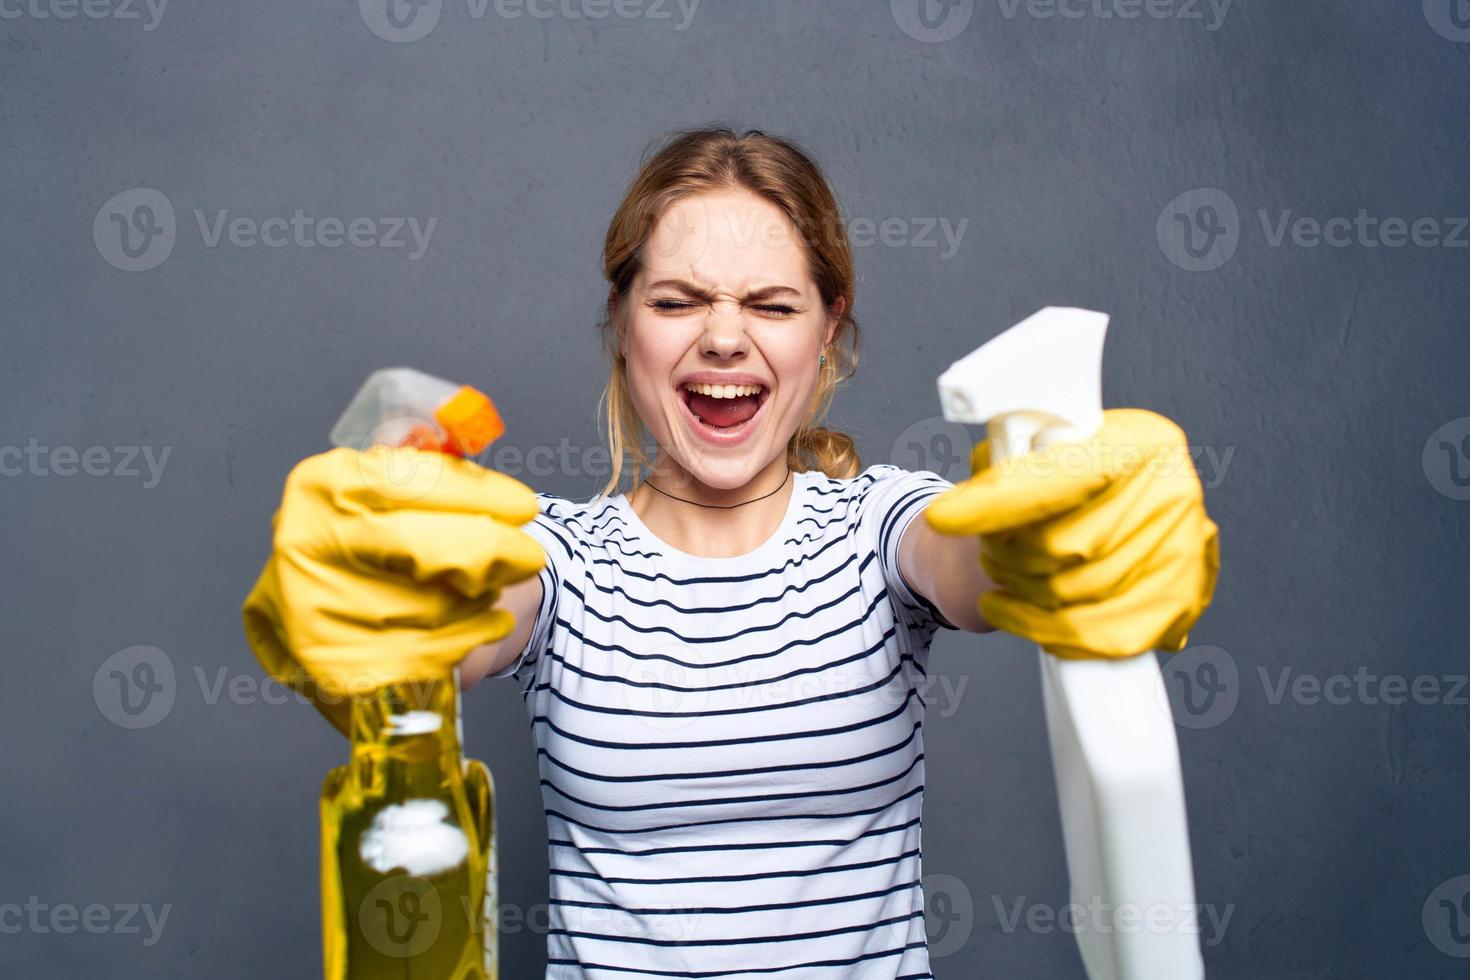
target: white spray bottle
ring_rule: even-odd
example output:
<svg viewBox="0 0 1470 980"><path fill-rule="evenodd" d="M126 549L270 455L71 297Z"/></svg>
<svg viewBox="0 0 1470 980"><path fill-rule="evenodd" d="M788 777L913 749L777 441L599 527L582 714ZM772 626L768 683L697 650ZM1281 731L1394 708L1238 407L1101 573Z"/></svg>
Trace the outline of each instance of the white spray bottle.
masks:
<svg viewBox="0 0 1470 980"><path fill-rule="evenodd" d="M1115 660L1067 660L1040 651L1043 695L1063 830L1073 904L1102 913L1086 917L1075 937L1090 980L1199 980L1204 976L1177 738L1156 656L1151 653ZM1082 309L1049 307L1007 330L955 364L939 378L939 392L946 420L987 426L995 462L1051 443L1084 439L1102 426L1101 357L1109 317Z"/></svg>

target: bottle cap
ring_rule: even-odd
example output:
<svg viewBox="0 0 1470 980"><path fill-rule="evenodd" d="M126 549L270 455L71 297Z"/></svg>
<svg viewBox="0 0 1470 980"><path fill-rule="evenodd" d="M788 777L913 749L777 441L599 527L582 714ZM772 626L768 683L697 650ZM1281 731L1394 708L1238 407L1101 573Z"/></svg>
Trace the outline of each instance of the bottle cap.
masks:
<svg viewBox="0 0 1470 980"><path fill-rule="evenodd" d="M448 438L446 450L462 456L476 456L504 432L504 425L490 398L472 387L464 386L436 409L435 419L444 429Z"/></svg>

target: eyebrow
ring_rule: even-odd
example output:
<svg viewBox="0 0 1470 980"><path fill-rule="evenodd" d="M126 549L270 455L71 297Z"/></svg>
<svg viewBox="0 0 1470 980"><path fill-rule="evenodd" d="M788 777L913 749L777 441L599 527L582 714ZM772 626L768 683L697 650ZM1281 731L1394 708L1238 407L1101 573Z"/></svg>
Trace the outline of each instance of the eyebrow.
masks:
<svg viewBox="0 0 1470 980"><path fill-rule="evenodd" d="M666 287L674 289L692 297L706 300L713 299L713 293L685 280L665 279L649 285L650 290ZM777 284L760 288L743 296L743 302L757 302L784 294L789 294L800 297L799 291L789 286Z"/></svg>

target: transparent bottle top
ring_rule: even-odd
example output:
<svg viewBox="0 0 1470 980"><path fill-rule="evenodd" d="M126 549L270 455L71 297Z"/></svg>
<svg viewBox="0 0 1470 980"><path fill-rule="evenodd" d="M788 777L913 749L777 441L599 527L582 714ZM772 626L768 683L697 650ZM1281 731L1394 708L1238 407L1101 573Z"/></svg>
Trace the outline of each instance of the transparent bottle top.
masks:
<svg viewBox="0 0 1470 980"><path fill-rule="evenodd" d="M427 428L443 439L447 434L435 416L436 410L455 395L461 386L411 368L399 367L377 370L368 377L331 430L330 440L334 446L365 450L379 444L398 446L412 443L414 430Z"/></svg>

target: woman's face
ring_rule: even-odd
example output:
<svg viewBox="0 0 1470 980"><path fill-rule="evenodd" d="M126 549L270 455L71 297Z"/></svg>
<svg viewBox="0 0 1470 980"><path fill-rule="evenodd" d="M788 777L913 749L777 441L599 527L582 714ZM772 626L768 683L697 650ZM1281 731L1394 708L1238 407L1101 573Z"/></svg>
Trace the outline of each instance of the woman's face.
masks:
<svg viewBox="0 0 1470 980"><path fill-rule="evenodd" d="M739 489L784 453L811 401L818 379L818 358L828 343L842 310L826 311L811 275L799 234L779 209L747 191L698 194L673 204L661 217L644 249L643 267L618 303L619 329L633 404L663 452L696 480L713 489Z"/></svg>

